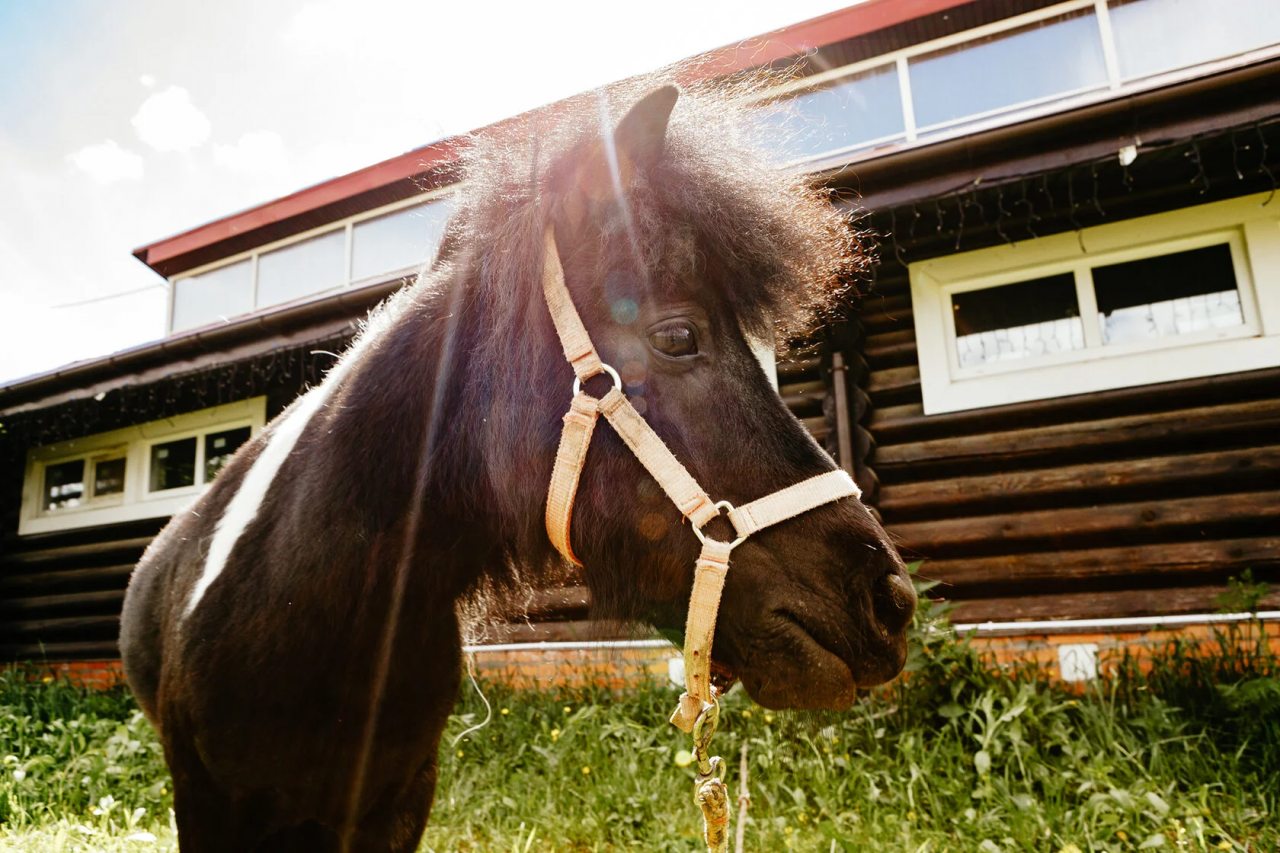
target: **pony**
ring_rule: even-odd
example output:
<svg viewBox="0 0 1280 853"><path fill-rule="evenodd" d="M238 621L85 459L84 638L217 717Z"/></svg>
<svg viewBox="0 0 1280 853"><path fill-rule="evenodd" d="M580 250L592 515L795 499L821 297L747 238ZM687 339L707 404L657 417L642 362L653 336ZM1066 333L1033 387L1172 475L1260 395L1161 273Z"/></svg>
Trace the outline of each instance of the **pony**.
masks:
<svg viewBox="0 0 1280 853"><path fill-rule="evenodd" d="M461 678L461 610L482 590L512 593L567 569L543 527L547 487L572 380L541 292L545 232L552 228L569 290L603 358L616 367L634 406L709 493L743 502L837 468L781 401L752 348L815 321L864 262L857 233L825 192L771 165L743 130L741 98L732 90L686 89L652 80L570 100L509 130L474 138L466 150L458 210L430 267L375 312L333 369L239 451L208 490L156 537L131 575L119 643L127 680L160 737L172 776L178 837L183 851L412 851L424 832L437 779L437 751ZM901 670L915 597L901 560L872 513L857 500L843 498L764 530L738 548L724 589L712 657L718 671L738 677L754 701L771 708L847 708L862 688L889 680ZM698 544L684 521L611 428L600 427L591 440L570 533L597 616L682 630Z"/></svg>

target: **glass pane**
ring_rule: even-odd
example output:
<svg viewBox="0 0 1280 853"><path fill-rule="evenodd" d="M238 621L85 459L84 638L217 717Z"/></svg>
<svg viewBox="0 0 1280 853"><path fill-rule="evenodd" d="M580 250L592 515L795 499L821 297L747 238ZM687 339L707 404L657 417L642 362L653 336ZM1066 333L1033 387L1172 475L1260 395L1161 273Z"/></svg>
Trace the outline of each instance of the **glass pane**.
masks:
<svg viewBox="0 0 1280 853"><path fill-rule="evenodd" d="M1086 88L1105 85L1107 80L1100 33L1092 10L1046 20L1026 27L995 34L909 61L910 82L917 125L921 128Z"/></svg>
<svg viewBox="0 0 1280 853"><path fill-rule="evenodd" d="M95 497L100 496L123 493L125 477L125 458L114 459L97 461L94 466L94 480L93 493Z"/></svg>
<svg viewBox="0 0 1280 853"><path fill-rule="evenodd" d="M1280 8L1275 0L1131 0L1111 4L1110 16L1121 77L1127 79L1197 64L1280 43Z"/></svg>
<svg viewBox="0 0 1280 853"><path fill-rule="evenodd" d="M239 447L249 440L251 428L247 426L210 434L205 437L205 461L204 482L208 483L213 480Z"/></svg>
<svg viewBox="0 0 1280 853"><path fill-rule="evenodd" d="M445 198L361 222L353 227L352 280L357 281L389 272L416 268L431 259L443 235L445 226L454 209L452 198Z"/></svg>
<svg viewBox="0 0 1280 853"><path fill-rule="evenodd" d="M957 354L962 368L1080 349L1084 347L1083 327L1079 312L1073 274L1065 273L1013 284L953 294L951 300L955 321Z"/></svg>
<svg viewBox="0 0 1280 853"><path fill-rule="evenodd" d="M84 493L84 477L85 461L81 459L47 466L45 470L44 495L44 510L51 511L76 507L81 504Z"/></svg>
<svg viewBox="0 0 1280 853"><path fill-rule="evenodd" d="M897 72L895 66L890 65L860 74L836 80L759 108L759 118L766 142L776 151L778 161L806 158L876 140L905 133Z"/></svg>
<svg viewBox="0 0 1280 853"><path fill-rule="evenodd" d="M1092 270L1104 344L1119 344L1193 333L1206 329L1239 326L1244 322L1230 249L1224 244L1125 263L1097 267Z"/></svg>
<svg viewBox="0 0 1280 853"><path fill-rule="evenodd" d="M179 331L204 325L250 312L252 308L252 282L250 261L246 260L192 277L180 279L174 282L173 331Z"/></svg>
<svg viewBox="0 0 1280 853"><path fill-rule="evenodd" d="M195 485L196 438L192 437L153 446L151 452L150 479L150 491L159 491Z"/></svg>
<svg viewBox="0 0 1280 853"><path fill-rule="evenodd" d="M257 299L259 307L278 304L345 284L345 228L262 254L259 258Z"/></svg>

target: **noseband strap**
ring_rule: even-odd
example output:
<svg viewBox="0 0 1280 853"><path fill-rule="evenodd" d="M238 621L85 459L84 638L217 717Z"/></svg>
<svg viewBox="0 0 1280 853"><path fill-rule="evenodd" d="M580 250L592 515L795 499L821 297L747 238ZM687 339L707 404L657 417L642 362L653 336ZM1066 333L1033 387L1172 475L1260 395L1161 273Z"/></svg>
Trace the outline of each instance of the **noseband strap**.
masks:
<svg viewBox="0 0 1280 853"><path fill-rule="evenodd" d="M692 731L699 715L713 702L710 674L711 652L717 615L732 550L753 533L844 497L860 497L860 491L846 472L839 469L823 473L736 508L726 501L714 502L626 398L617 373L600 359L575 307L564 276L553 231L549 226L544 233L544 265L542 281L545 298L565 355L576 375L575 393L566 415L549 487L545 524L551 543L568 561L581 566L570 545L573 504L596 422L601 413L684 516L703 545L696 564L686 628L684 653L686 690L671 722L686 732ZM724 509L737 535L733 542L723 542L707 537L701 529ZM614 387L599 399L579 389L581 383L604 372L614 380Z"/></svg>

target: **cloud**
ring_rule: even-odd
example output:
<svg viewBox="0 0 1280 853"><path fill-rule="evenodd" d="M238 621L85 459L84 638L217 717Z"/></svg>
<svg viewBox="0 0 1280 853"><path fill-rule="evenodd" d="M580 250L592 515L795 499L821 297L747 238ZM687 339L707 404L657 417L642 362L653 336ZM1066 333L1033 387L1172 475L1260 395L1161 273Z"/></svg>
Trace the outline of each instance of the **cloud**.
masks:
<svg viewBox="0 0 1280 853"><path fill-rule="evenodd" d="M113 140L108 139L103 142L86 146L67 157L75 166L85 172L96 182L106 184L127 180L137 180L143 178L144 168L143 157L122 147Z"/></svg>
<svg viewBox="0 0 1280 853"><path fill-rule="evenodd" d="M278 172L286 168L288 164L284 142L280 134L269 130L259 130L244 133L234 145L215 144L213 150L213 160L220 166L234 172L252 175L259 175Z"/></svg>
<svg viewBox="0 0 1280 853"><path fill-rule="evenodd" d="M210 137L211 125L206 115L193 105L188 90L175 86L171 86L165 90L150 96L142 104L132 119L133 127L142 141L157 151L166 152L190 150L202 144Z"/></svg>

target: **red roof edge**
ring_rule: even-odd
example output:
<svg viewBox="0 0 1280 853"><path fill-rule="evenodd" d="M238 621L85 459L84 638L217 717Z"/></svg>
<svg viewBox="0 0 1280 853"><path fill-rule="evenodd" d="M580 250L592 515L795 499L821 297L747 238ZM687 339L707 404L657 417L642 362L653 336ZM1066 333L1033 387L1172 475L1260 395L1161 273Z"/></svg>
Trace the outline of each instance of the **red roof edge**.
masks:
<svg viewBox="0 0 1280 853"><path fill-rule="evenodd" d="M443 169L456 162L459 151L469 134L447 138L312 186L135 249L133 255L162 275L175 269L174 260L261 228L270 226L351 197ZM866 0L858 4L694 56L681 78L683 82L692 83L755 68L964 4L972 0ZM524 117L516 115L475 131L479 133L503 127ZM553 103L530 112L537 112L555 107Z"/></svg>

